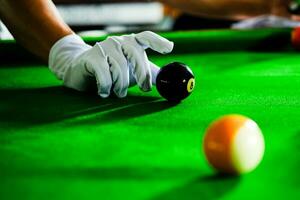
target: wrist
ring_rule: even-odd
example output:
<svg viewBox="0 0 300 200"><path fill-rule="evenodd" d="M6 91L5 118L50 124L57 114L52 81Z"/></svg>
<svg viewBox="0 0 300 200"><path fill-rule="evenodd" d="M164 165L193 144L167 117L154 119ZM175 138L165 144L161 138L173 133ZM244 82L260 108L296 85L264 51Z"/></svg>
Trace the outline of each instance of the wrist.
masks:
<svg viewBox="0 0 300 200"><path fill-rule="evenodd" d="M51 48L49 54L48 65L49 63L49 69L55 74L58 79L62 80L65 73L65 72L69 66L71 66L72 61L79 55L85 51L91 48L90 46L85 43L81 37L75 34L71 34L61 38L57 41L54 44Z"/></svg>

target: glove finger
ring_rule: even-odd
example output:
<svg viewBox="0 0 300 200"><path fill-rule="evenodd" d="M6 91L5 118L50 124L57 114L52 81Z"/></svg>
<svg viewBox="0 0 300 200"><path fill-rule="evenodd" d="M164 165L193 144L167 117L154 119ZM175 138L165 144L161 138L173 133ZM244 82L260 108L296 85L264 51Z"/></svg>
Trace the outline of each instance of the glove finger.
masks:
<svg viewBox="0 0 300 200"><path fill-rule="evenodd" d="M129 62L128 61L129 73L129 87L135 86L137 83L135 77L133 73L133 67L131 63Z"/></svg>
<svg viewBox="0 0 300 200"><path fill-rule="evenodd" d="M174 43L154 33L150 31L145 31L135 35L135 38L140 45L145 49L149 48L162 54L170 53L172 51L174 44Z"/></svg>
<svg viewBox="0 0 300 200"><path fill-rule="evenodd" d="M152 85L156 85L156 80L158 73L160 69L158 66L150 61L149 61L150 63L150 67L152 79ZM137 83L133 75L132 68L133 68L131 64L129 66L129 73L130 81L130 85L129 87L136 85Z"/></svg>
<svg viewBox="0 0 300 200"><path fill-rule="evenodd" d="M112 85L112 80L109 68L109 64L106 62L101 62L96 65L90 66L90 69L93 69L92 72L94 75L96 79L97 83L98 95L102 97L103 98L107 98L110 94L111 89Z"/></svg>
<svg viewBox="0 0 300 200"><path fill-rule="evenodd" d="M155 85L156 85L156 80L158 73L160 69L158 66L150 61L150 67L152 78L152 84Z"/></svg>
<svg viewBox="0 0 300 200"><path fill-rule="evenodd" d="M143 48L138 45L134 46L123 46L123 51L132 68L132 72L139 87L144 91L150 91L152 86L152 77L150 68L150 64L147 56Z"/></svg>
<svg viewBox="0 0 300 200"><path fill-rule="evenodd" d="M104 52L104 54L108 56L108 62L110 66L110 73L112 77L113 90L116 95L121 98L126 96L127 94L127 90L129 86L129 74L128 63L122 49L122 45L120 40L119 42L119 37L113 36L114 37L110 37L104 41L99 43L101 46Z"/></svg>
<svg viewBox="0 0 300 200"><path fill-rule="evenodd" d="M126 96L129 85L129 72L126 59L125 60L125 56L122 60L119 59L117 60L111 57L109 58L110 70L112 75L113 89L114 93L120 98L122 98Z"/></svg>

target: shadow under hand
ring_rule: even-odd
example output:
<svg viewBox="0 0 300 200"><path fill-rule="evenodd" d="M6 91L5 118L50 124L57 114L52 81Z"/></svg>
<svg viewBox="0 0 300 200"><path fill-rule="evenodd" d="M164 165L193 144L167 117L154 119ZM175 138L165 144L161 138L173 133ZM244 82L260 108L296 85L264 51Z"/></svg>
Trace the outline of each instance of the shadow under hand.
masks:
<svg viewBox="0 0 300 200"><path fill-rule="evenodd" d="M164 101L157 101L162 98L141 95L136 95L129 93L127 97L122 99L112 97L107 99L102 99L97 95L78 92L61 87L50 87L46 88L26 89L0 89L0 124L8 124L12 123L15 127L22 127L26 125L31 125L48 123L73 118L79 116L87 115L95 113L103 113L107 111L112 111L105 114L107 119L106 122L140 116L162 110L171 106L171 105Z"/></svg>
<svg viewBox="0 0 300 200"><path fill-rule="evenodd" d="M240 180L240 177L236 176L228 176L220 174L215 174L215 175L200 177L180 187L170 190L152 199L154 200L175 199L182 200L195 200L204 199L202 200L211 199L219 199L227 193L236 187Z"/></svg>
<svg viewBox="0 0 300 200"><path fill-rule="evenodd" d="M74 124L73 125L71 121L72 126L80 125L85 124L103 124L117 122L142 116L155 113L172 107L176 105L168 102L164 100L153 100L152 98L148 99L146 98L140 102L137 102L133 104L130 103L117 106L113 107L109 112L106 112L100 115L94 116L90 118L84 119L80 119L80 124L78 124L78 121L74 122ZM133 98L134 97L130 96L129 99ZM107 107L109 107L108 104Z"/></svg>
<svg viewBox="0 0 300 200"><path fill-rule="evenodd" d="M53 168L49 169L39 168L25 168L14 170L10 169L4 169L0 172L1 178L22 177L48 177L50 178L57 177L65 179L84 180L82 179L93 180L117 180L126 181L130 180L147 181L151 180L160 181L166 181L164 180L172 181L176 181L184 179L187 177L194 177L199 174L199 170L194 168L171 168L151 167L147 166L137 167L115 166L117 167L107 167L85 168Z"/></svg>

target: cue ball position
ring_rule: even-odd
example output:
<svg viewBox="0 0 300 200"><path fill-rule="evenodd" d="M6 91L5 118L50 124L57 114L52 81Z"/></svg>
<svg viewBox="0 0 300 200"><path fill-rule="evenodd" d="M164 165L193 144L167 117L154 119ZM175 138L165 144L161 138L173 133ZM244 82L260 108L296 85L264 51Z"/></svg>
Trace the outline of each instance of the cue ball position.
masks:
<svg viewBox="0 0 300 200"><path fill-rule="evenodd" d="M262 160L264 153L265 146L263 134L257 124L252 120L244 116L240 115L227 115L215 121L209 126L204 137L204 141L203 145L206 158L211 166L221 173L238 175L250 172L256 168Z"/></svg>
<svg viewBox="0 0 300 200"><path fill-rule="evenodd" d="M188 66L182 63L177 62L173 62L161 68L158 73L156 80L156 85L157 89L161 96L168 100L168 101L178 103L182 100L188 97L192 92L194 88L195 84L195 78L192 71L191 70Z"/></svg>

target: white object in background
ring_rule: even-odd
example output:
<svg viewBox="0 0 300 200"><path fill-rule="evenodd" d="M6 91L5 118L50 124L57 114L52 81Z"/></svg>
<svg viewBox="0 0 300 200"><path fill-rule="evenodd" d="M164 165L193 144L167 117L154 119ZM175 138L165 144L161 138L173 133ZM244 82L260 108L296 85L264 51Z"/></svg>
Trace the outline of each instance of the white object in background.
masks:
<svg viewBox="0 0 300 200"><path fill-rule="evenodd" d="M99 4L77 5L58 5L57 8L65 22L70 25L111 25L134 24L155 24L160 22L164 17L162 4L158 3L117 3L113 4Z"/></svg>
<svg viewBox="0 0 300 200"><path fill-rule="evenodd" d="M288 18L280 17L272 15L264 15L257 17L244 20L243 20L232 25L232 28L235 29L244 29L263 28L291 28L295 27L300 26L300 22L291 20Z"/></svg>
<svg viewBox="0 0 300 200"><path fill-rule="evenodd" d="M9 40L13 39L13 37L9 31L4 24L0 21L0 39L3 40Z"/></svg>
<svg viewBox="0 0 300 200"><path fill-rule="evenodd" d="M85 30L87 31L83 31L77 32L77 36L78 35L81 37L90 37L90 38L94 37L98 38L99 37L104 36L108 34L106 31L102 30Z"/></svg>

